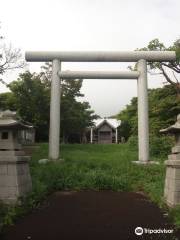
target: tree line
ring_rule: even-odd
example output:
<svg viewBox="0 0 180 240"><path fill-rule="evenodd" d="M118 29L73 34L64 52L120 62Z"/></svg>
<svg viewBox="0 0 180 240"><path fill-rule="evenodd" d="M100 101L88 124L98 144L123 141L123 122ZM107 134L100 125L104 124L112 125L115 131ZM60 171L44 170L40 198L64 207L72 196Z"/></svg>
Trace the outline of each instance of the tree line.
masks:
<svg viewBox="0 0 180 240"><path fill-rule="evenodd" d="M149 123L150 133L151 135L160 136L159 130L163 128L165 128L175 123L177 115L180 113L180 102L177 96L177 93L175 88L170 84L168 84L161 88L151 89L148 90L149 112ZM120 134L124 136L126 140L131 136L133 135L133 136L137 135L138 127L138 116L137 101L137 97L134 97L124 110L121 111L117 116L118 119L121 119L122 123L121 122Z"/></svg>
<svg viewBox="0 0 180 240"><path fill-rule="evenodd" d="M49 123L50 101L50 89L51 83L49 79L43 76L46 75L42 72L39 74L26 72L21 74L20 74L18 79L12 82L8 86L10 92L0 94L0 109L3 110L8 109L16 111L23 120L31 123L35 126L36 130L36 141L48 141ZM84 96L80 91L82 84L82 80L61 80L61 105L60 109L61 113L61 120L60 124L61 128L61 141L66 142L82 142L87 128L93 124L93 119L97 118L97 115L95 115L93 110L91 110L88 102L82 102L78 101L78 97Z"/></svg>

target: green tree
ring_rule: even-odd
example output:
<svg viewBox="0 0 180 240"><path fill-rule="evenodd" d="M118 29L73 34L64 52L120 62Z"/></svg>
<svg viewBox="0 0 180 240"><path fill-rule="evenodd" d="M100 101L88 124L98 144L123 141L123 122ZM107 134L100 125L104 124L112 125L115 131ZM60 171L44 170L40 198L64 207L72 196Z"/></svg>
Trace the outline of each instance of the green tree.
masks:
<svg viewBox="0 0 180 240"><path fill-rule="evenodd" d="M148 63L149 67L151 73L158 74L162 74L165 78L168 84L171 84L175 89L177 93L178 98L180 101L180 83L178 74L180 73L180 39L177 39L171 46L167 47L161 42L157 38L150 41L147 47L145 47L137 50L152 51L166 51L164 50L175 51L176 53L176 60L171 62L150 62ZM157 70L159 72L154 73L153 70Z"/></svg>
<svg viewBox="0 0 180 240"><path fill-rule="evenodd" d="M72 141L74 140L70 138L75 138L74 141L83 142L86 142L86 133L87 127L92 126L93 124L93 119L97 118L97 115L94 114L94 111L91 110L88 102L80 102L70 99L64 97L62 100L61 115L61 130L63 141L66 142Z"/></svg>
<svg viewBox="0 0 180 240"><path fill-rule="evenodd" d="M86 128L92 125L93 124L93 120L97 117L94 113L94 111L90 109L90 106L88 102L81 102L77 100L79 99L77 98L85 96L80 92L80 90L82 86L82 80L74 79L76 80L72 80L66 79L68 80L62 80L61 85L61 136L64 142L72 141L71 140L72 136L74 136L77 141L82 142L83 140L83 136L85 136Z"/></svg>
<svg viewBox="0 0 180 240"><path fill-rule="evenodd" d="M179 101L176 96L176 92L175 88L171 85L167 85L162 88L153 89L149 90L149 115L150 127L150 131L152 134L159 135L159 130L175 123L176 119L177 116L180 111L180 106Z"/></svg>
<svg viewBox="0 0 180 240"><path fill-rule="evenodd" d="M16 110L21 118L25 121L32 123L36 128L36 136L38 141L47 141L49 132L49 120L50 98L50 88L51 84L50 80L45 77L44 78L45 74L38 74L27 72L19 75L18 79L10 84L8 86L11 91L12 92L0 94L0 108L3 110L7 109ZM89 102L79 102L77 98L83 96L80 91L82 84L82 80L62 80L61 83L61 138L66 142L71 141L72 135L76 136L76 141L81 142L86 130L88 126L92 125L92 121L96 116L90 108Z"/></svg>
<svg viewBox="0 0 180 240"><path fill-rule="evenodd" d="M37 74L32 74L29 72L25 72L27 73L20 74L19 78L15 81L8 85L13 95L14 100L16 109L18 113L22 118L25 121L31 122L36 128L36 134L37 140L47 140L48 136L49 116L49 111L50 93L49 88L45 85Z"/></svg>
<svg viewBox="0 0 180 240"><path fill-rule="evenodd" d="M150 133L154 135L159 135L159 130L168 126L174 123L178 114L180 111L180 106L179 101L176 96L176 92L175 88L171 85L166 85L162 88L152 89L148 90L149 108L149 117L150 129ZM117 115L118 119L122 120L122 124L120 128L120 131L125 134L124 135L126 139L132 135L137 135L138 118L137 113L137 98L133 98L130 104L126 106L126 108Z"/></svg>
<svg viewBox="0 0 180 240"><path fill-rule="evenodd" d="M14 111L12 110L16 110L16 105L15 103L16 99L15 99L13 94L11 93L13 92L4 92L6 93L1 93L0 96L0 110L6 110L8 109Z"/></svg>
<svg viewBox="0 0 180 240"><path fill-rule="evenodd" d="M135 96L131 101L129 105L126 105L126 108L120 112L117 116L117 118L121 120L121 126L119 127L119 131L121 136L125 137L126 141L128 139L130 135L135 134L137 134L137 99Z"/></svg>

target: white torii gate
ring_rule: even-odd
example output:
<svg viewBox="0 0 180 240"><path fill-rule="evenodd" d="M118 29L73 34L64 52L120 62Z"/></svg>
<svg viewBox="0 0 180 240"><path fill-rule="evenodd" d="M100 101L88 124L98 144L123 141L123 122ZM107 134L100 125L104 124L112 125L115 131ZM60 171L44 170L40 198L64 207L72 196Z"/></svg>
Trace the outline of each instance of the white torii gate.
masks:
<svg viewBox="0 0 180 240"><path fill-rule="evenodd" d="M149 132L148 109L147 75L147 61L152 62L173 61L176 59L176 55L174 51L137 51L131 52L125 51L117 52L103 52L105 51L97 52L48 52L40 52L26 52L25 57L27 61L32 62L45 62L52 61L52 73L51 92L50 115L49 144L49 158L52 160L59 160L60 125L60 80L63 79L129 79L137 79L138 105L138 135L139 157L139 163L148 163L150 159L149 158ZM61 62L137 62L137 71L82 71L61 71Z"/></svg>

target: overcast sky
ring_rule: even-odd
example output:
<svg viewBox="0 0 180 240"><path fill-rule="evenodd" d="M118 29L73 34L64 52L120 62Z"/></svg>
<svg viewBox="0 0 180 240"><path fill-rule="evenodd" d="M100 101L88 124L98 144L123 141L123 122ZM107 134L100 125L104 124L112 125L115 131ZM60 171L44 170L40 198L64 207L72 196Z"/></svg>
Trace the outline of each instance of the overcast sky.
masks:
<svg viewBox="0 0 180 240"><path fill-rule="evenodd" d="M28 1L20 0L6 0L1 2L0 12L1 32L6 38L6 42L11 42L14 47L22 49L23 54L27 50L56 50L60 51L71 50L77 51L82 50L94 51L92 50L119 51L132 50L146 46L151 39L158 38L167 46L171 45L180 35L179 29L180 23L180 13L179 15L180 4L179 0L99 0L32 0ZM82 91L85 95L85 100L89 101L90 105L95 112L103 117L115 114L124 108L130 101L133 96L137 96L137 85L136 80L84 80ZM62 63L62 70L125 70L129 64L117 63ZM155 76L149 76L148 84L150 88L155 88L161 86L165 79ZM31 71L39 71L41 64L34 63L30 63L28 69ZM3 77L5 81L12 81L17 77L12 73ZM0 85L1 92L6 90Z"/></svg>

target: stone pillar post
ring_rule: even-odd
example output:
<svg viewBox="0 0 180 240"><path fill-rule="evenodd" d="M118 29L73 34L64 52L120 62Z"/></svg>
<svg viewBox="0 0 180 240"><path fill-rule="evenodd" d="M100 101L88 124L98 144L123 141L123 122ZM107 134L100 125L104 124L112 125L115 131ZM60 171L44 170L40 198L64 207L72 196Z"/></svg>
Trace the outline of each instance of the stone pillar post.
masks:
<svg viewBox="0 0 180 240"><path fill-rule="evenodd" d="M149 132L148 113L148 103L147 74L147 67L146 60L141 59L141 60L138 61L137 67L140 74L138 80L138 127L138 136L139 156L139 163L148 163L149 159Z"/></svg>
<svg viewBox="0 0 180 240"><path fill-rule="evenodd" d="M91 126L90 139L91 145L93 142L93 128Z"/></svg>
<svg viewBox="0 0 180 240"><path fill-rule="evenodd" d="M118 143L118 131L116 127L116 133L115 138L116 136L116 143Z"/></svg>
<svg viewBox="0 0 180 240"><path fill-rule="evenodd" d="M58 59L54 59L52 63L52 74L51 91L50 110L50 120L49 139L49 159L54 160L58 160L59 158L59 153L60 133L60 79L58 75L58 73L61 69L61 64L59 60Z"/></svg>

